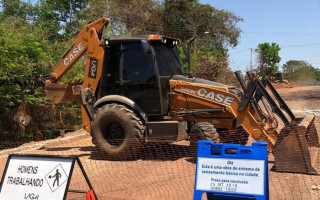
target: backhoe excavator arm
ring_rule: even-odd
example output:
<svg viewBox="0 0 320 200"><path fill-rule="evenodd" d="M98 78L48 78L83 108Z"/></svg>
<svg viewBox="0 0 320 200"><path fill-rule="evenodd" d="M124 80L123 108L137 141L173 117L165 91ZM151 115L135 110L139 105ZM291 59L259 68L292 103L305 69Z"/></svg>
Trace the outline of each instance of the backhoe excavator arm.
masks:
<svg viewBox="0 0 320 200"><path fill-rule="evenodd" d="M53 72L47 75L40 77L45 84L45 93L49 100L54 103L59 103L74 102L81 105L82 116L82 120L85 130L90 131L90 123L94 114L93 104L95 103L95 93L98 86L101 75L104 56L104 46L105 46L103 37L105 28L109 24L110 20L106 16L87 24L80 32L75 42L63 55L54 68ZM83 83L82 85L75 84L70 82L64 83L57 83L67 71L71 69L74 65L86 52L87 54L85 71Z"/></svg>
<svg viewBox="0 0 320 200"><path fill-rule="evenodd" d="M45 82L55 83L59 81L67 71L71 69L78 60L87 52L89 54L93 54L95 49L100 44L96 44L96 40L100 41L102 39L102 35L105 28L108 24L110 20L105 17L100 18L86 25L80 32L74 43L63 55L54 68L53 72L47 75L42 76L42 80ZM91 55L92 58L98 55Z"/></svg>

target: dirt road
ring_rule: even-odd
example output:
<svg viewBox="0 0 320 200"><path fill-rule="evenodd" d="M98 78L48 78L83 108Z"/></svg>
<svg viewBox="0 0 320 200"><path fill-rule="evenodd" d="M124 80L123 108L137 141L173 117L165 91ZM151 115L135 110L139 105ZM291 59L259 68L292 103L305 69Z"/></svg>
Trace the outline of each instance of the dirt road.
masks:
<svg viewBox="0 0 320 200"><path fill-rule="evenodd" d="M297 117L302 117L308 114L312 114L316 115L316 120L315 122L318 132L320 131L320 86L312 86L308 87L302 87L286 88L282 88L277 90L290 108Z"/></svg>
<svg viewBox="0 0 320 200"><path fill-rule="evenodd" d="M64 137L53 140L35 143L26 144L18 148L0 151L0 173L3 171L8 154L13 153L41 154L54 155L78 155L97 193L100 200L109 199L123 200L132 199L148 199L152 200L159 199L192 199L193 195L195 166L195 161L192 157L189 146L189 142L185 141L179 143L171 144L149 143L143 150L141 158L130 161L111 161L101 159L93 147L89 134L81 130ZM269 171L270 199L320 199L320 190L311 190L312 185L320 185L320 176L316 176L288 173L281 173ZM316 87L309 87L289 88L279 89L280 93L294 112L301 116L313 111L316 115L318 110L320 110L320 86ZM75 189L87 189L86 184L77 166L73 175L70 188ZM67 199L85 199L84 195L69 193ZM319 115L316 120L316 125L320 131ZM269 163L269 169L271 169L273 163Z"/></svg>
<svg viewBox="0 0 320 200"><path fill-rule="evenodd" d="M309 87L302 87L286 88L282 88L277 90L281 95L287 103L290 108L295 112L299 112L299 110L304 110L306 109L316 111L315 114L320 115L320 86L311 86Z"/></svg>

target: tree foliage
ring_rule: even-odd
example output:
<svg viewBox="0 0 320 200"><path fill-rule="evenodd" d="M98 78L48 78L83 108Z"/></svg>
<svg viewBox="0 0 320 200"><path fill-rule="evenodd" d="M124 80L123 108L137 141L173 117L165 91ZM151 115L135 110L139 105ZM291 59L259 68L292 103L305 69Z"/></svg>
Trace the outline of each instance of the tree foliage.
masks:
<svg viewBox="0 0 320 200"><path fill-rule="evenodd" d="M224 72L230 72L227 61L228 57L227 46L237 46L240 33L237 23L242 20L242 19L227 11L223 10L219 10L207 4L201 4L196 0L168 0L163 2L163 6L160 10L162 14L163 34L179 38L185 42L195 35L198 38L194 44L193 69L196 76L210 80L226 82L228 80L235 80L234 76L229 73ZM226 74L230 75L228 79L223 78ZM188 63L184 62L185 66Z"/></svg>
<svg viewBox="0 0 320 200"><path fill-rule="evenodd" d="M219 41L227 45L235 46L237 45L240 32L239 28L236 26L238 22L242 20L242 19L227 11L223 10L219 10L207 4L201 4L196 0L165 0L161 11L162 13L164 34L171 35L175 37L179 38L183 41L187 40L194 36L201 38L205 37L211 39L206 42L215 42Z"/></svg>
<svg viewBox="0 0 320 200"><path fill-rule="evenodd" d="M13 17L17 17L22 19L26 19L26 20L32 17L32 10L33 12L32 6L31 4L24 2L23 2L20 0L3 0L1 1L2 7L2 11L1 15L2 19L8 17L12 16Z"/></svg>
<svg viewBox="0 0 320 200"><path fill-rule="evenodd" d="M258 56L258 73L262 76L271 76L277 72L279 68L278 63L279 63L281 59L279 55L280 48L278 44L274 43L260 43L255 51L257 52Z"/></svg>
<svg viewBox="0 0 320 200"><path fill-rule="evenodd" d="M63 35L67 38L77 33L82 27L80 27L79 15L80 15L82 9L86 8L88 6L89 0L58 0L60 1L52 0L41 0L40 3L39 8L42 15L42 16L47 17L46 15L48 14L52 16L54 20L53 21L58 23L59 27L56 31L60 32ZM49 21L51 20L46 20Z"/></svg>
<svg viewBox="0 0 320 200"><path fill-rule="evenodd" d="M39 87L40 85L37 80L42 73L49 67L49 43L40 39L33 31L34 27L21 19L12 17L8 17L6 20L0 23L0 83L0 103L1 101L0 114L1 113L17 106L23 102L29 104L38 104L42 102L43 98L43 93Z"/></svg>
<svg viewBox="0 0 320 200"><path fill-rule="evenodd" d="M305 61L299 60L288 60L283 66L283 74L286 79L296 82L302 85L313 85L319 83L320 79L320 70L316 68L315 69L312 65Z"/></svg>

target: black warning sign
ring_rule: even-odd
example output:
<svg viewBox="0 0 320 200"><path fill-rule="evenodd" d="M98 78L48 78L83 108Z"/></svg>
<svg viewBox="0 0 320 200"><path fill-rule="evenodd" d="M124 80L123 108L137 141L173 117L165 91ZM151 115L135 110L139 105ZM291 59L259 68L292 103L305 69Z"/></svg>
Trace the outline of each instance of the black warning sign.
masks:
<svg viewBox="0 0 320 200"><path fill-rule="evenodd" d="M63 168L61 164L58 164L55 168L50 171L45 177L45 179L49 186L52 192L54 192L62 185L68 180L68 178L67 174Z"/></svg>

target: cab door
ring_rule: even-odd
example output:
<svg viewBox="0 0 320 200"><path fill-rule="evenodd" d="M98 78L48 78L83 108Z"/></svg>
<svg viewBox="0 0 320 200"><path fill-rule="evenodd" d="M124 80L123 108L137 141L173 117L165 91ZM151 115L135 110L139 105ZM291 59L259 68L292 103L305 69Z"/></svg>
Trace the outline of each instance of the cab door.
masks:
<svg viewBox="0 0 320 200"><path fill-rule="evenodd" d="M146 114L151 115L161 115L160 93L156 74L155 67L155 60L153 54L146 54L143 49L140 41L138 42L122 44L121 58L120 65L120 82L122 90L123 95L129 98L138 104L143 110Z"/></svg>

